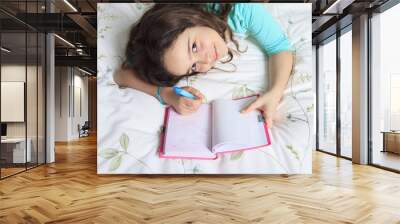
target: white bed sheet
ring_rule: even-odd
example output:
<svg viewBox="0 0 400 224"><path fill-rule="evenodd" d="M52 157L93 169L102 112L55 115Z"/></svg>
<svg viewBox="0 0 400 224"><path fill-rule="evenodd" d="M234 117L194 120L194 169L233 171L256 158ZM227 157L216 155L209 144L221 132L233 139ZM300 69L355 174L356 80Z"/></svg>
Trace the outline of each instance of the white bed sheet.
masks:
<svg viewBox="0 0 400 224"><path fill-rule="evenodd" d="M213 161L199 160L165 159L158 157L159 135L163 123L164 107L153 97L130 88L121 89L114 83L112 76L123 60L125 47L131 26L153 3L98 3L98 10L98 144L98 174L293 174L297 173L308 174L312 172L312 149L314 142L314 94L312 85L311 14L311 4L264 4L267 9L279 22L288 36L295 48L295 65L281 104L278 108L280 118L270 129L272 145L261 149L224 155ZM235 72L210 71L207 75L197 76L181 81L180 85L190 85L200 90L206 97L208 101L219 98L234 98L246 96L265 91L267 79L266 66L266 58L259 48L250 40L235 36L240 42L240 46L248 46L247 52L232 59L237 68Z"/></svg>

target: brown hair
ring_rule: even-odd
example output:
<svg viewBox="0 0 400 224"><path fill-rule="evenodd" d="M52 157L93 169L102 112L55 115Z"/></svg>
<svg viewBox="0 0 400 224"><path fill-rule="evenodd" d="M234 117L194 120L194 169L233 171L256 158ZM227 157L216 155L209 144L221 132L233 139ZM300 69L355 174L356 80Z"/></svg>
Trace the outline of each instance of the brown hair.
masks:
<svg viewBox="0 0 400 224"><path fill-rule="evenodd" d="M214 14L206 11L204 4L156 4L144 14L139 21L135 24L131 30L129 40L126 49L126 58L123 64L123 68L128 69L134 69L139 78L151 84L159 86L173 86L183 77L199 74L195 72L189 75L180 76L176 76L168 72L165 68L163 62L163 57L165 52L185 29L196 26L206 26L214 29L226 42L225 35L225 31L228 30L229 36L238 49L238 43L232 39L232 33L226 21L227 16L232 8L232 4L221 4L218 13ZM231 61L233 56L230 48L228 53L230 57L227 62Z"/></svg>

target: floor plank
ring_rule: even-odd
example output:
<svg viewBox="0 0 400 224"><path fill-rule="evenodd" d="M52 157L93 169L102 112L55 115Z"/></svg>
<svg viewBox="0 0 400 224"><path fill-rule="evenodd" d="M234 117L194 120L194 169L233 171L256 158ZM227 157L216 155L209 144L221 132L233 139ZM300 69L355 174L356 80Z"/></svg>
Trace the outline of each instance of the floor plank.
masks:
<svg viewBox="0 0 400 224"><path fill-rule="evenodd" d="M69 143L56 143L56 163L39 167L0 181L0 223L212 223L400 223L400 175L373 167L356 165L347 160L341 159L319 152L313 153L313 175L235 175L231 176L221 175L179 175L171 176L155 175L106 175L100 176L96 174L96 138L93 136Z"/></svg>

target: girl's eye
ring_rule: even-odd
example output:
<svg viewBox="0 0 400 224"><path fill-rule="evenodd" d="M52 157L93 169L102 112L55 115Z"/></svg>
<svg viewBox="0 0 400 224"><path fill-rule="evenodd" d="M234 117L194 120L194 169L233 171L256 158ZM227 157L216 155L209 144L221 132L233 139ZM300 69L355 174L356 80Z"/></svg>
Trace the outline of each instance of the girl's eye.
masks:
<svg viewBox="0 0 400 224"><path fill-rule="evenodd" d="M196 43L193 43L192 48L192 50L195 54L197 51L197 47Z"/></svg>
<svg viewBox="0 0 400 224"><path fill-rule="evenodd" d="M197 51L197 47L196 43L193 43L192 48L192 50L195 54ZM192 68L191 68L193 72L196 72L196 64L195 62L192 66Z"/></svg>
<svg viewBox="0 0 400 224"><path fill-rule="evenodd" d="M192 66L192 68L191 68L193 72L196 72L196 64L195 62Z"/></svg>

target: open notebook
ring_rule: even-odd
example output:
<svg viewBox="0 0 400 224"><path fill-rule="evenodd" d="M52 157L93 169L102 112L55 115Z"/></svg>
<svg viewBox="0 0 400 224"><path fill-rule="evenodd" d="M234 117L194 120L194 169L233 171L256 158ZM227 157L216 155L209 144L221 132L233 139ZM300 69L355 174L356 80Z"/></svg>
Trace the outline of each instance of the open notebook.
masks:
<svg viewBox="0 0 400 224"><path fill-rule="evenodd" d="M186 115L179 115L175 110L170 107L166 108L164 123L164 129L161 135L161 142L159 152L160 157L165 158L207 159L216 159L218 153L224 153L252 149L263 147L271 144L267 126L265 123L260 111L256 110L246 114L240 114L240 111L256 99L257 96L243 98L234 100L225 100L227 99L216 100L207 104L202 104L198 110L194 114Z"/></svg>

